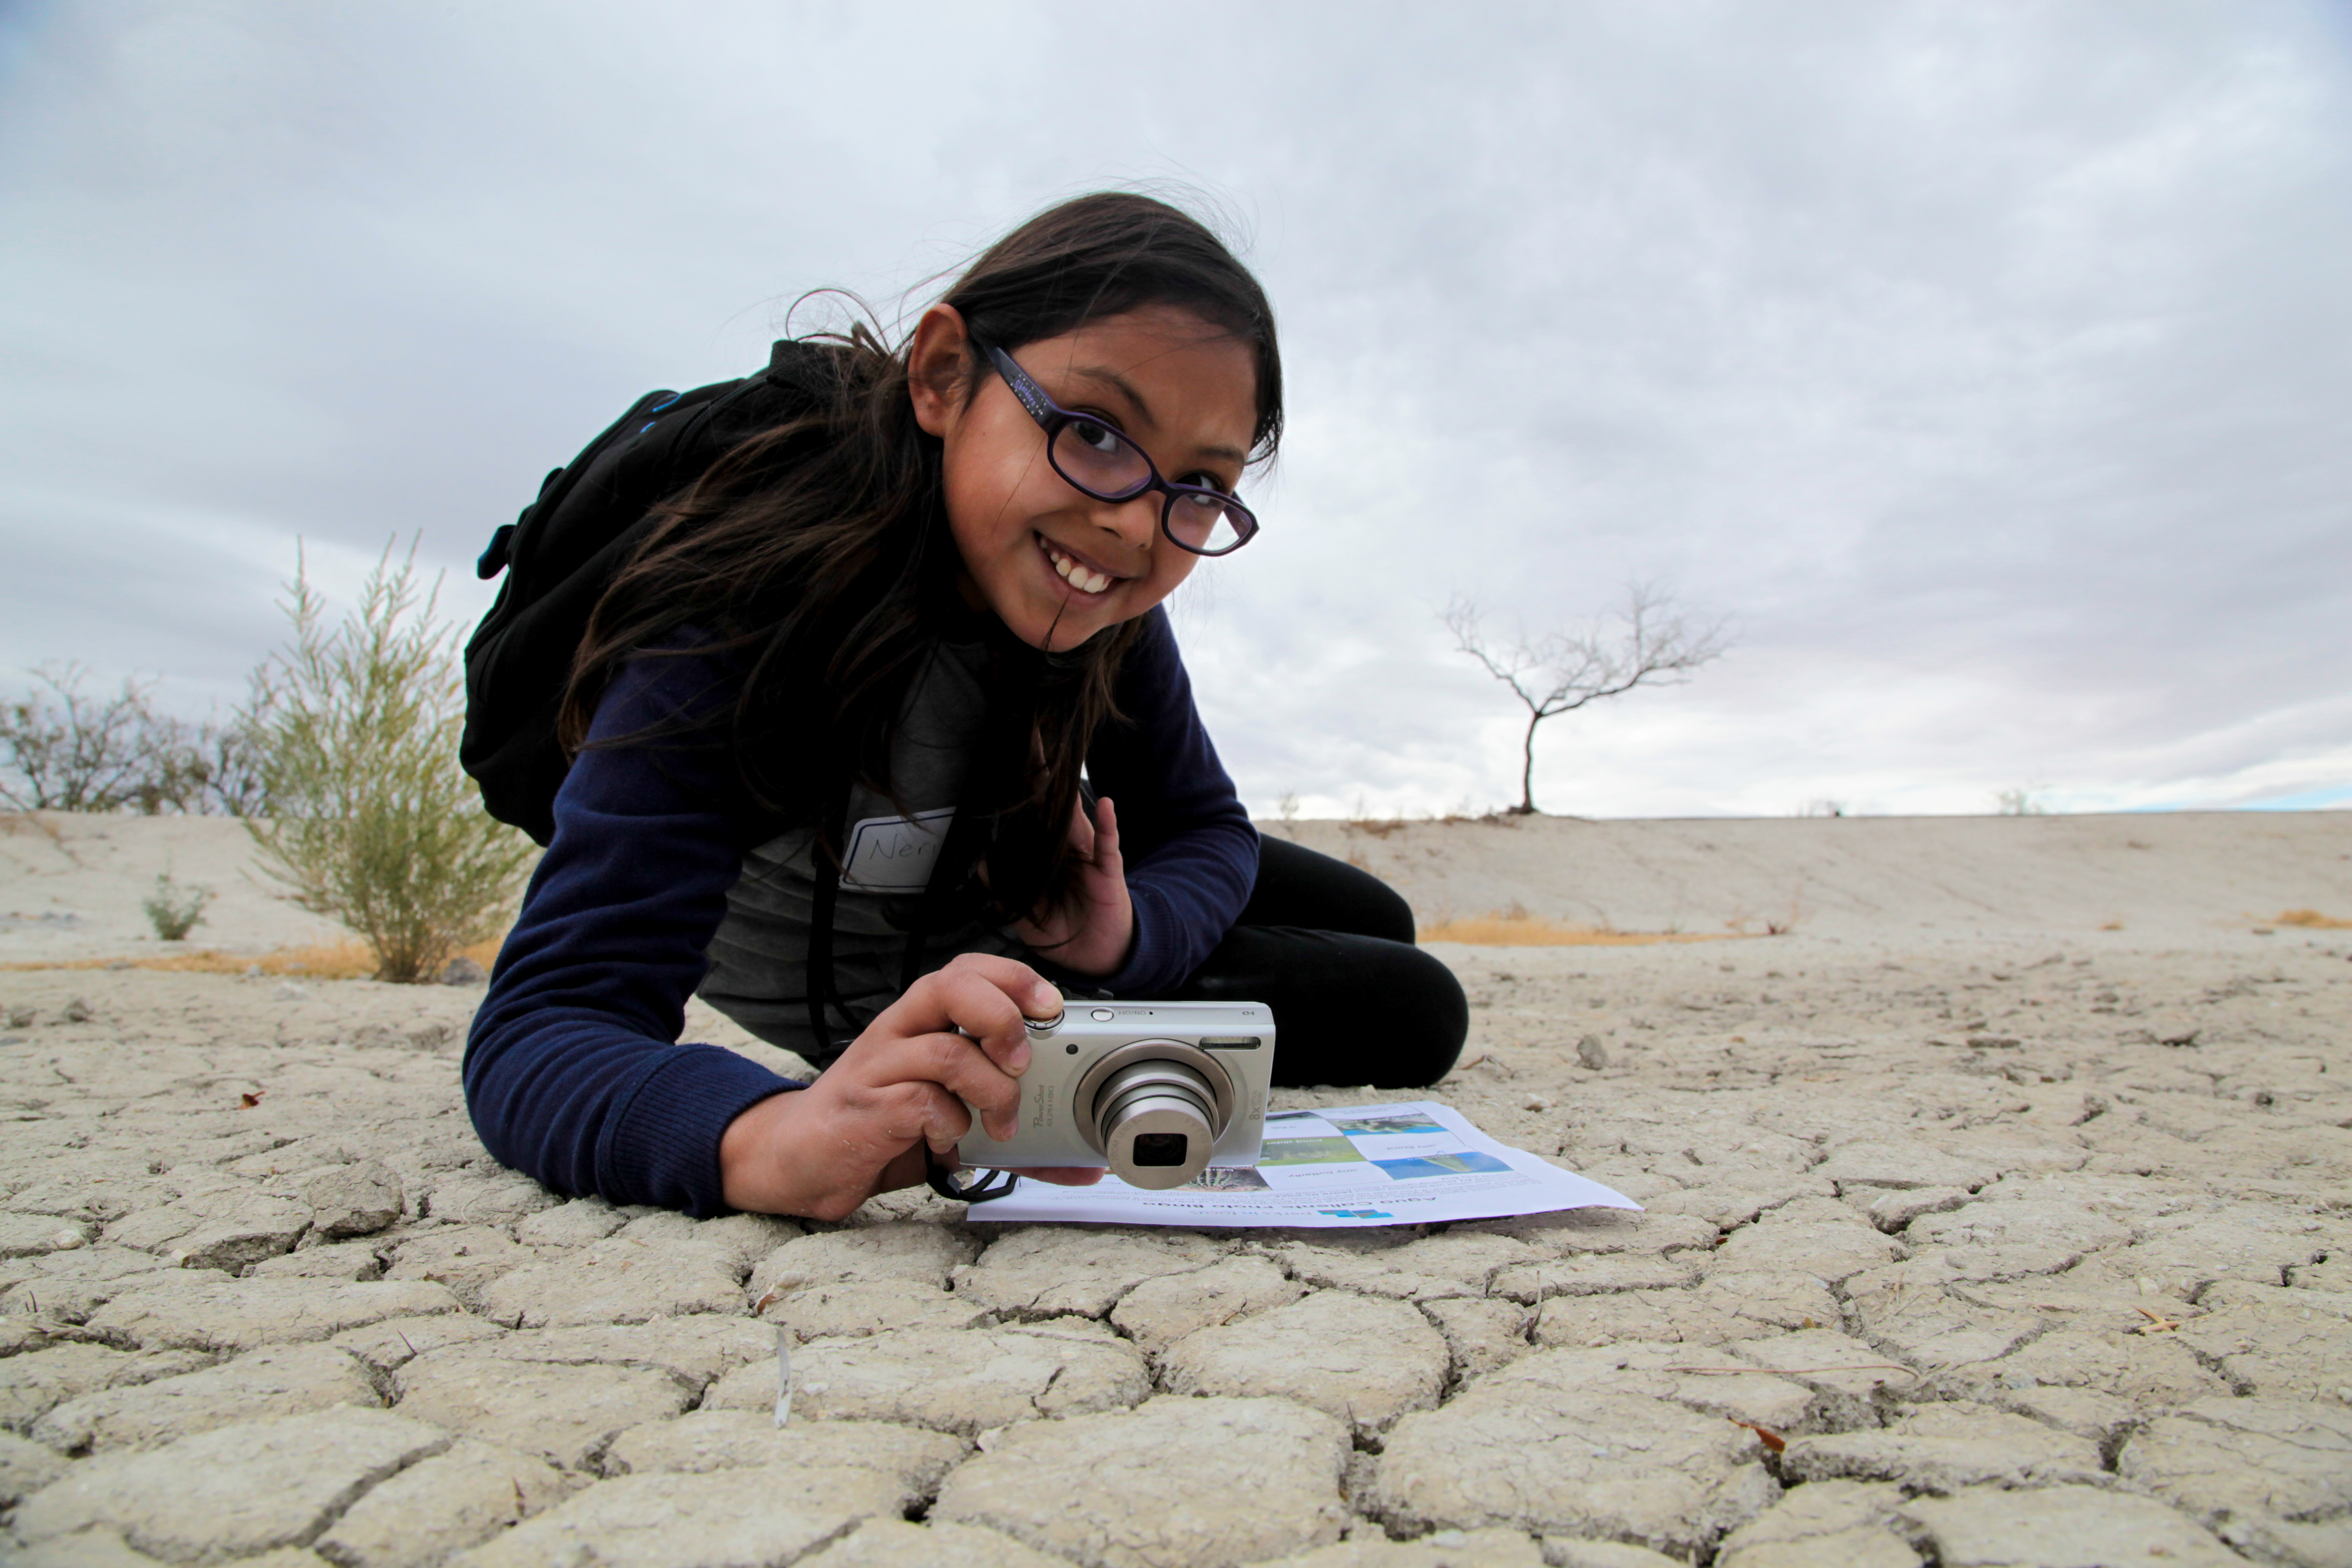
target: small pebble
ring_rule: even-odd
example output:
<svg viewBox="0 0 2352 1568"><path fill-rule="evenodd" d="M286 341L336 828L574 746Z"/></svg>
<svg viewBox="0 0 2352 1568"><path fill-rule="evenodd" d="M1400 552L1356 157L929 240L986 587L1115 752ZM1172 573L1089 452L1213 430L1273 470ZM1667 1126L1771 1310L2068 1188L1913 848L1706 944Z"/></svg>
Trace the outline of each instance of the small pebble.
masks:
<svg viewBox="0 0 2352 1568"><path fill-rule="evenodd" d="M278 999L288 1001L300 1001L309 999L311 994L308 989L291 981L280 983L273 994Z"/></svg>
<svg viewBox="0 0 2352 1568"><path fill-rule="evenodd" d="M1598 1035L1587 1034L1579 1040L1577 1047L1578 1060L1586 1069L1600 1070L1608 1067L1610 1058L1607 1048Z"/></svg>

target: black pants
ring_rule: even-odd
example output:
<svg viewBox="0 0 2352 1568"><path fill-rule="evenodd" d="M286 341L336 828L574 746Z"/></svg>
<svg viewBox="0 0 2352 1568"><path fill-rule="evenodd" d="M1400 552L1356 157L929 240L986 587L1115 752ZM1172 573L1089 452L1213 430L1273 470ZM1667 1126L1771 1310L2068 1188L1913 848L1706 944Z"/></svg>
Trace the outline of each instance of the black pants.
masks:
<svg viewBox="0 0 2352 1568"><path fill-rule="evenodd" d="M1469 1008L1460 984L1441 962L1415 946L1412 913L1402 896L1365 871L1286 840L1263 840L1257 882L1236 924L1171 1000L1251 1000L1272 1007L1278 1033L1275 1080L1279 1086L1353 1085L1402 1088L1432 1085L1452 1068L1466 1038Z"/></svg>

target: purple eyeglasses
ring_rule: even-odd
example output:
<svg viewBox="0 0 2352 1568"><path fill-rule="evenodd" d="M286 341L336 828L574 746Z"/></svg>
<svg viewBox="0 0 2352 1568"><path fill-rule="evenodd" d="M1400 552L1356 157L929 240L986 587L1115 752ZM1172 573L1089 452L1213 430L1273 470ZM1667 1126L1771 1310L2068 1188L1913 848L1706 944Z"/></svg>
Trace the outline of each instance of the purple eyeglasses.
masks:
<svg viewBox="0 0 2352 1568"><path fill-rule="evenodd" d="M992 345L980 345L1020 403L1046 434L1050 464L1066 481L1086 495L1105 501L1124 501L1155 489L1166 496L1160 524L1163 533L1178 547L1202 556L1223 556L1247 543L1260 527L1254 514L1234 497L1209 487L1173 483L1163 479L1146 453L1129 437L1099 417L1064 409L1048 397L1008 353Z"/></svg>

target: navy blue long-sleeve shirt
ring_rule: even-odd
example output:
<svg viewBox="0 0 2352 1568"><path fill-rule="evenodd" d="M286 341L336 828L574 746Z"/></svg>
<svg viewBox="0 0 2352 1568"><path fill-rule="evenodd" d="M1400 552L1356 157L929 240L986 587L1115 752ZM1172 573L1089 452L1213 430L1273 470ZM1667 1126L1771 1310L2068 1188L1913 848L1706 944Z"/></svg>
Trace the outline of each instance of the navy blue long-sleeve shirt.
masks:
<svg viewBox="0 0 2352 1568"><path fill-rule="evenodd" d="M714 750L651 744L584 749L554 801L555 834L532 879L469 1035L463 1076L471 1119L491 1154L558 1190L707 1215L722 1213L719 1141L730 1121L761 1099L800 1086L723 1048L675 1042L753 837L752 814L730 804L732 770ZM1100 984L1116 995L1152 995L1174 987L1195 969L1237 918L1255 881L1258 839L1202 724L1165 612L1153 610L1122 667L1116 697L1126 721L1104 725L1088 752L1087 772L1098 792L1116 800L1136 931L1127 963ZM598 704L591 742L637 733L710 700L726 679L702 659L669 658L632 663Z"/></svg>

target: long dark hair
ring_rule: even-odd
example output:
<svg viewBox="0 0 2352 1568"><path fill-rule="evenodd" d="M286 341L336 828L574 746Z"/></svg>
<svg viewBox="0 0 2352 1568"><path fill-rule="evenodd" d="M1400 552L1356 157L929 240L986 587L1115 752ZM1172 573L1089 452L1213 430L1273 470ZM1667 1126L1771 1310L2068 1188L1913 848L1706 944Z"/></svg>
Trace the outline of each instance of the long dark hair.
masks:
<svg viewBox="0 0 2352 1568"><path fill-rule="evenodd" d="M693 486L661 507L652 533L600 600L577 658L558 728L570 749L583 745L597 700L626 660L682 648L727 660L743 672L731 698L680 724L730 753L749 803L783 825L817 825L824 854L838 858L829 816L852 783L894 798L889 754L909 689L955 612L958 557L942 506L940 443L916 425L908 384L908 338L893 346L863 323L806 340L814 411L740 442ZM1256 280L1206 226L1168 204L1141 195L1103 192L1062 203L1024 222L978 257L940 300L961 313L971 338L1012 351L1147 305L1175 305L1253 344L1257 361L1252 461L1272 457L1282 426L1280 363L1271 307ZM1117 716L1112 694L1121 659L1140 629L1130 621L1101 631L1068 652L1040 654L1006 633L992 635L992 722L975 798L992 803L991 892L1005 910L1024 913L1067 878L1066 828L1089 741L1099 724ZM989 370L976 349L967 356L967 394Z"/></svg>

